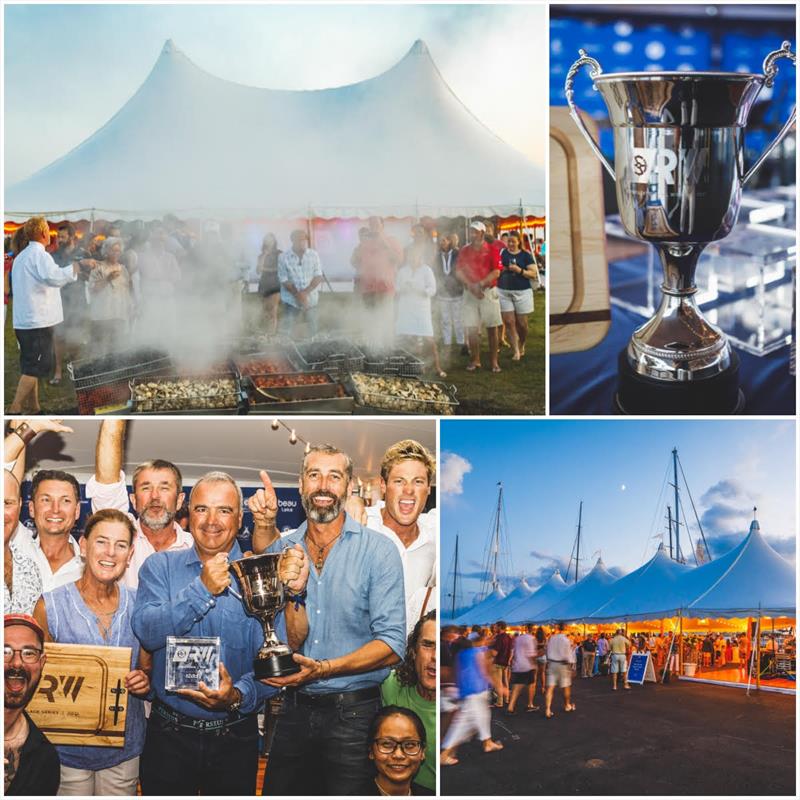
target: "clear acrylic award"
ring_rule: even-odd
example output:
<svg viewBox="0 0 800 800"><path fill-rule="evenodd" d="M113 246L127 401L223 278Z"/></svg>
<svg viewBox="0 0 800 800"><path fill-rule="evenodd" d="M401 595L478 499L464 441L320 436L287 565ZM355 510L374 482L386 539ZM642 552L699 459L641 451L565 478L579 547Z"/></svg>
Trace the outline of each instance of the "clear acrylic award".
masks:
<svg viewBox="0 0 800 800"><path fill-rule="evenodd" d="M181 689L197 689L201 681L210 689L215 690L219 688L220 637L181 637L167 636L166 648L165 690L170 691Z"/></svg>

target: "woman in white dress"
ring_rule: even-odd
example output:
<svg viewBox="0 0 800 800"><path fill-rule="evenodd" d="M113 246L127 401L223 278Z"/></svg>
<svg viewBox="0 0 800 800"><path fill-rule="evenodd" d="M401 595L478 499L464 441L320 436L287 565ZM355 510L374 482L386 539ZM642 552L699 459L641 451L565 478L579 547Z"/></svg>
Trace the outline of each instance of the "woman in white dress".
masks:
<svg viewBox="0 0 800 800"><path fill-rule="evenodd" d="M397 309L395 331L397 335L423 340L423 349L428 349L432 356L435 370L440 378L446 377L446 373L442 370L433 330L431 299L436 293L437 289L434 273L430 266L424 263L422 251L418 248L413 247L408 250L407 263L398 270L396 281Z"/></svg>

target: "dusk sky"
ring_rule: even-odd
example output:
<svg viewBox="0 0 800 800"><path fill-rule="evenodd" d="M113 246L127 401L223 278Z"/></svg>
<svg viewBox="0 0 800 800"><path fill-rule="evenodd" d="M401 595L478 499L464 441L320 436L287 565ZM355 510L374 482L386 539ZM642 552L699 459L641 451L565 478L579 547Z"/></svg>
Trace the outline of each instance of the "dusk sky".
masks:
<svg viewBox="0 0 800 800"><path fill-rule="evenodd" d="M4 7L5 85L5 183L11 185L68 152L110 119L141 86L169 37L197 66L221 78L254 86L281 89L317 89L352 83L376 76L401 60L417 38L424 40L445 80L465 105L494 132L541 167L544 161L547 73L530 70L529 53L546 51L547 26L544 6L465 5L180 5L8 5ZM43 87L45 91L35 96L32 87Z"/></svg>
<svg viewBox="0 0 800 800"><path fill-rule="evenodd" d="M753 506L757 506L761 530L770 544L783 556L794 563L796 550L795 485L795 423L791 421L643 421L625 420L573 421L552 419L545 421L441 421L440 443L441 548L443 607L448 607L453 580L450 572L457 533L463 603L469 605L479 590L482 559L497 498L497 481L504 483L510 566L505 589L523 575L536 587L558 567L564 572L575 539L579 502L583 500L581 575L592 567L600 553L608 569L621 575L638 567L653 555L666 529L666 504L672 505L672 490L666 483L668 469L671 482L671 448L676 447L713 557L718 557L739 543L749 530ZM685 491L681 496L693 543L700 534ZM682 528L681 539L684 552L689 555L688 541Z"/></svg>

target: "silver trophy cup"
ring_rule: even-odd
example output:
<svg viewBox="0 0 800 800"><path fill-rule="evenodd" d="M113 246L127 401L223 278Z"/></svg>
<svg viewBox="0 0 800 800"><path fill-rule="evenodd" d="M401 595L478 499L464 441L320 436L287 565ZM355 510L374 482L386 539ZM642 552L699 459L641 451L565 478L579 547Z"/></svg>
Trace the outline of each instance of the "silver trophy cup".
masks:
<svg viewBox="0 0 800 800"><path fill-rule="evenodd" d="M770 87L778 70L774 62L785 57L796 63L788 41L768 55L763 63L763 74L694 72L654 72L603 74L600 64L582 50L566 76L565 92L572 117L615 184L622 224L631 236L655 244L664 270L661 303L654 316L635 331L620 359L617 408L624 413L735 413L743 408L744 398L738 387L738 359L723 333L704 318L696 302L695 270L700 253L707 244L727 236L736 222L743 188L770 153L783 140L795 121L795 110L768 148L746 172L743 165L744 131L750 110L763 86ZM615 164L612 168L586 129L574 100L573 81L584 65L607 106L614 136Z"/></svg>
<svg viewBox="0 0 800 800"><path fill-rule="evenodd" d="M262 626L264 634L264 641L253 663L256 679L283 677L300 671L300 667L293 661L291 649L279 640L274 629L274 618L285 607L285 588L279 577L279 564L283 557L283 553L267 553L252 556L231 562L230 567L238 578L242 592L242 601L247 612L258 619Z"/></svg>

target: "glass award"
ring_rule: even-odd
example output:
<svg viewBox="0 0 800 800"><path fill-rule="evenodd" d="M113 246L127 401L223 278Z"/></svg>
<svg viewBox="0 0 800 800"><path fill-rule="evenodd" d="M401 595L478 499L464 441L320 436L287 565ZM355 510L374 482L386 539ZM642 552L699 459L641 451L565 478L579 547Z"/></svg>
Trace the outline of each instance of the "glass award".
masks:
<svg viewBox="0 0 800 800"><path fill-rule="evenodd" d="M166 644L165 687L166 691L175 691L179 689L192 689L197 690L201 681L210 689L215 690L219 688L220 637L180 637L168 636Z"/></svg>

